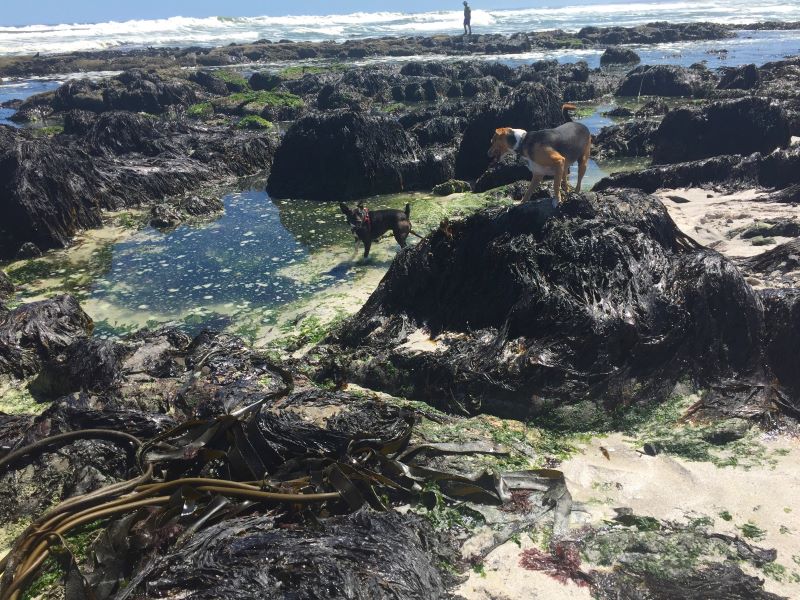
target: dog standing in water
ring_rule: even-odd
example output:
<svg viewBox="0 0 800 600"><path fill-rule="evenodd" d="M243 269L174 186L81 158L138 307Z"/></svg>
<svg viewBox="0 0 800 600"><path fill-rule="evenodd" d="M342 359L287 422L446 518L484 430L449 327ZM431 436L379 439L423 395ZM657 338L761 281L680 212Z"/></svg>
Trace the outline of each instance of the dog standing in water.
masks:
<svg viewBox="0 0 800 600"><path fill-rule="evenodd" d="M539 186L545 176L552 176L554 180L554 197L553 206L557 207L561 200L561 187L566 187L570 166L578 161L578 175L576 191L580 191L591 150L591 134L586 126L572 121L568 111L577 108L571 104L564 104L561 109L566 123L556 128L525 132L524 130L507 127L497 128L492 138L488 156L496 161L509 152L513 152L525 159L532 174L532 179L523 201L528 201L534 189Z"/></svg>
<svg viewBox="0 0 800 600"><path fill-rule="evenodd" d="M406 241L409 234L413 234L410 219L410 204L406 204L404 211L393 209L384 209L372 211L362 204L352 209L344 203L340 203L340 209L345 215L353 233L364 245L364 259L368 258L372 242L378 239L391 230L397 242L403 249L406 245Z"/></svg>

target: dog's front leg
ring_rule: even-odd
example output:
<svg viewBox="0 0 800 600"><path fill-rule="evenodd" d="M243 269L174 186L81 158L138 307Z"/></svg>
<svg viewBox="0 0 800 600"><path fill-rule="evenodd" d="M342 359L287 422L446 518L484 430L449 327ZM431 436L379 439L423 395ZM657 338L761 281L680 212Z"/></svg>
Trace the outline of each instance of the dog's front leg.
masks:
<svg viewBox="0 0 800 600"><path fill-rule="evenodd" d="M371 239L367 239L365 240L364 241L364 259L368 259L372 242L372 240Z"/></svg>
<svg viewBox="0 0 800 600"><path fill-rule="evenodd" d="M534 189L538 188L541 183L543 179L543 175L534 174L532 178L528 188L523 198L523 202L529 201Z"/></svg>

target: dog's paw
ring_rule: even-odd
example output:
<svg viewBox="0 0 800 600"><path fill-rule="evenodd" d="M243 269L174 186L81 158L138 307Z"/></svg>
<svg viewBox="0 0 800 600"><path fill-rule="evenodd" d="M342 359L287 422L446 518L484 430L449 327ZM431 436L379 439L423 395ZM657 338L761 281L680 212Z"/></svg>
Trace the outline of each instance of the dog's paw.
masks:
<svg viewBox="0 0 800 600"><path fill-rule="evenodd" d="M554 209L558 208L559 204L559 200L557 198L553 198L552 201L552 206Z"/></svg>

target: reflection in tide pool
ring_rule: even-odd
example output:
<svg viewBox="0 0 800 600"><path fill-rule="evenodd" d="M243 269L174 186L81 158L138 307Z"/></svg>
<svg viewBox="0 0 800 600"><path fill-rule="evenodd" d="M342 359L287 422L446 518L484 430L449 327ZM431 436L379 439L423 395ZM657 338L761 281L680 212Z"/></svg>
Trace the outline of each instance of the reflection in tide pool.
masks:
<svg viewBox="0 0 800 600"><path fill-rule="evenodd" d="M213 223L185 225L165 234L148 227L113 247L110 271L94 284L87 297L89 306L115 308L121 314L150 314L153 321L180 320L198 325L223 325L231 318L255 307L273 307L289 303L352 277L355 272L352 262L335 264L329 271L310 274L306 278L293 276L290 269L308 263L311 253L326 246L347 241L348 232L329 205L297 201L281 204L271 201L264 192L249 191L225 196L225 214ZM101 329L113 330L124 324L113 321L110 313L100 324Z"/></svg>

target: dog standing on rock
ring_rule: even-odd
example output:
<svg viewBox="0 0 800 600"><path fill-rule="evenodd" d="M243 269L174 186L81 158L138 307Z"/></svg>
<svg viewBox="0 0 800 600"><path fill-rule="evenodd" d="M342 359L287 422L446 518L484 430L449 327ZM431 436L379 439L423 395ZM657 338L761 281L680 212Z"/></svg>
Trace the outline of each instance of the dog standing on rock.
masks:
<svg viewBox="0 0 800 600"><path fill-rule="evenodd" d="M580 191L582 182L591 152L591 134L586 126L572 121L568 112L577 108L571 104L564 104L561 109L566 122L559 127L528 132L508 127L497 128L492 138L488 156L496 161L509 152L513 152L525 159L532 174L532 180L522 201L528 201L534 189L538 187L545 176L554 176L554 197L553 206L557 207L561 200L561 187L566 187L570 166L578 161L578 175L576 191Z"/></svg>
<svg viewBox="0 0 800 600"><path fill-rule="evenodd" d="M404 211L393 209L385 209L370 211L365 205L361 204L352 209L344 203L340 203L340 209L345 215L353 233L364 245L364 259L368 258L372 242L377 240L390 230L392 231L396 241L403 249L406 245L406 241L409 234L417 235L412 230L410 219L410 204L406 204Z"/></svg>

